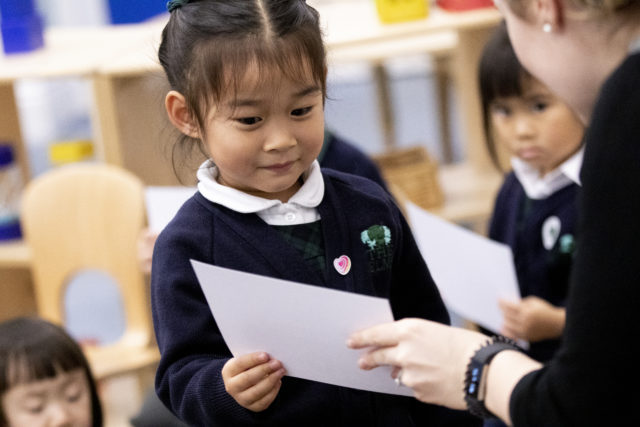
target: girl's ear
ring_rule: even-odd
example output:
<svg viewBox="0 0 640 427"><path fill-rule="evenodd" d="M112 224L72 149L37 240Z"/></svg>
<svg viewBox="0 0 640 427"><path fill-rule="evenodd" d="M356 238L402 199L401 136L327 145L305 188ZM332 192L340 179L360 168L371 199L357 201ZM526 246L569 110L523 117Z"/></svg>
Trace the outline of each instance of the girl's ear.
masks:
<svg viewBox="0 0 640 427"><path fill-rule="evenodd" d="M165 97L165 107L167 111L169 119L176 128L186 135L193 138L198 138L199 136L198 128L195 123L192 116L188 111L186 101L183 95L175 90L170 90Z"/></svg>

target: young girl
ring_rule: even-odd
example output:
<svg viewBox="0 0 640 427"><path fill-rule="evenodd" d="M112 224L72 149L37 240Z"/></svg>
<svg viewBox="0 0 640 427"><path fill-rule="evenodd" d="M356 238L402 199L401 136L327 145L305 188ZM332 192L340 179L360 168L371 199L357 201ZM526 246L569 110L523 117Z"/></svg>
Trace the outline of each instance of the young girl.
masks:
<svg viewBox="0 0 640 427"><path fill-rule="evenodd" d="M164 101L171 122L184 134L183 140L201 144L211 158L198 170L198 192L184 204L170 224L161 232L154 248L152 274L152 306L157 339L162 356L155 384L160 398L190 425L223 426L394 426L439 425L454 414L433 405L422 405L410 398L367 392L284 376L287 366L264 352L232 356L217 327L190 264L191 259L233 269L330 288L389 298L395 317L415 316L448 323L448 314L404 219L388 193L368 179L328 169L321 170L317 161L323 142L326 63L317 12L302 0L258 1L207 0L169 3L171 17L163 33L159 56L172 88ZM334 260L349 258L350 269L334 268Z"/></svg>
<svg viewBox="0 0 640 427"><path fill-rule="evenodd" d="M581 145L583 126L574 113L539 81L530 75L520 64L510 43L504 24L497 28L484 49L479 68L479 79L487 143L493 162L499 165L496 141L511 155L512 172L508 173L497 197L489 231L489 238L508 244L512 248L518 281L523 299L517 303L501 301L500 305L504 315L503 335L530 341L530 356L540 361L549 360L557 348L563 329L570 271L575 242L579 173L583 152Z"/></svg>
<svg viewBox="0 0 640 427"><path fill-rule="evenodd" d="M88 364L78 344L61 328L44 320L36 318L17 318L0 323L0 427L40 427L61 425L79 427L99 427L103 425L102 412L95 384Z"/></svg>

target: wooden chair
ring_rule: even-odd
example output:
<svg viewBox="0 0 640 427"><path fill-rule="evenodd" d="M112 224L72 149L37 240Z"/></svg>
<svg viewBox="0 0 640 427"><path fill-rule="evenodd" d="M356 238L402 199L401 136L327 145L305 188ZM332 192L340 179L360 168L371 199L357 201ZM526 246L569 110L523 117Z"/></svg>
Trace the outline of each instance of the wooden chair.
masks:
<svg viewBox="0 0 640 427"><path fill-rule="evenodd" d="M68 282L75 274L84 270L98 270L111 276L117 284L122 300L125 317L125 329L123 334L114 344L85 346L86 353L96 379L101 380L124 374L141 374L140 393L149 383L159 360L159 354L154 340L147 287L143 273L139 269L137 258L137 238L145 223L144 188L142 182L131 173L112 165L91 163L61 166L38 177L30 182L23 194L21 216L25 239L32 252L32 270L38 314L42 317L61 325L65 325L64 296Z"/></svg>

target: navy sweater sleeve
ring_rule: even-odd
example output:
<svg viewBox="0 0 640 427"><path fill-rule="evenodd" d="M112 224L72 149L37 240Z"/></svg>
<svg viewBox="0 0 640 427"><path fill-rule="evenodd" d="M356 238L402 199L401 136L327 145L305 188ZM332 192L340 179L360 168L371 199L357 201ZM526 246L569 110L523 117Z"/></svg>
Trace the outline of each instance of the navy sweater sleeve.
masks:
<svg viewBox="0 0 640 427"><path fill-rule="evenodd" d="M183 419L191 425L221 425L204 416L189 418L187 414L201 414L210 412L207 408L214 407L213 417L218 417L223 423L228 413L243 413L242 409L225 390L221 375L221 368L231 356L218 330L188 259L206 259L210 254L203 253L213 245L196 245L192 243L208 238L205 236L196 236L198 230L209 229L208 224L199 224L194 221L184 222L174 221L171 226L161 233L154 247L152 277L152 297L153 317L157 340L162 357L156 376L156 387L159 397ZM193 199L186 203L194 203Z"/></svg>
<svg viewBox="0 0 640 427"><path fill-rule="evenodd" d="M583 188L580 210L580 232L567 309L567 320L562 345L558 355L542 369L526 376L517 384L510 401L511 416L515 426L640 425L640 413L637 408L640 371L637 367L640 351L632 342L640 335L640 323L637 316L637 308L640 303L640 270L638 259L640 252L640 158L640 54L628 58L603 87L587 136L582 176Z"/></svg>

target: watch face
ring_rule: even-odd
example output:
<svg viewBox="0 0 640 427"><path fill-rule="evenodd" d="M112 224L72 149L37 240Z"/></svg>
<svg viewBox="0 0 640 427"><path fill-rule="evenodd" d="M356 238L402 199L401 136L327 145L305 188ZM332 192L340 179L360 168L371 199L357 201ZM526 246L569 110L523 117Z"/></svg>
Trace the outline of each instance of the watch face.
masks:
<svg viewBox="0 0 640 427"><path fill-rule="evenodd" d="M466 394L474 398L477 398L480 383L481 375L481 366L472 366L470 372L469 383L466 389ZM476 364L473 361L472 364Z"/></svg>

